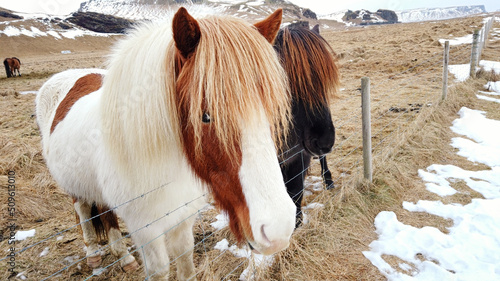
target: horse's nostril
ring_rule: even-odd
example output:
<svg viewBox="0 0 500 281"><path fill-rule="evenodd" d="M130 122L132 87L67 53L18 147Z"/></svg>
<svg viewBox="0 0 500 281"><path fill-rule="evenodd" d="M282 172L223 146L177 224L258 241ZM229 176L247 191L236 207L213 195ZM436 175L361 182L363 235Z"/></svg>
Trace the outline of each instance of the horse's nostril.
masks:
<svg viewBox="0 0 500 281"><path fill-rule="evenodd" d="M256 235L258 236L255 242L259 243L252 246L254 252L263 254L268 255L275 253L284 249L289 246L289 241L291 233L293 230L293 225L294 220L291 220L290 228L284 232L282 228L273 228L272 226L264 224L260 226L260 235ZM259 247L254 247L257 245Z"/></svg>
<svg viewBox="0 0 500 281"><path fill-rule="evenodd" d="M333 142L323 139L319 139L315 138L310 141L310 145L309 149L315 154L318 155L323 155L328 153L331 152L331 151L333 147Z"/></svg>
<svg viewBox="0 0 500 281"><path fill-rule="evenodd" d="M329 153L332 149L334 144L333 141L324 139L322 140L315 140L314 143L317 148L323 153L321 154Z"/></svg>
<svg viewBox="0 0 500 281"><path fill-rule="evenodd" d="M327 153L331 152L333 146L329 145L325 145L323 146L318 146L318 149L321 155L327 154Z"/></svg>
<svg viewBox="0 0 500 281"><path fill-rule="evenodd" d="M269 243L270 245L271 243L271 242L267 236L264 229L265 225L262 225L261 228L261 234L264 241Z"/></svg>
<svg viewBox="0 0 500 281"><path fill-rule="evenodd" d="M331 152L333 148L333 146L329 146L331 147L323 148L321 149L322 153L323 154L327 154Z"/></svg>

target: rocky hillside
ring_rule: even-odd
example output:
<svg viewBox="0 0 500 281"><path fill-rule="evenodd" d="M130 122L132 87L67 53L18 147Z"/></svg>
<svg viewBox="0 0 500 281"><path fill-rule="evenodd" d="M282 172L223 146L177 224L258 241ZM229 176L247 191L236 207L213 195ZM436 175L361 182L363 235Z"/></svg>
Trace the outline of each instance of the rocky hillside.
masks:
<svg viewBox="0 0 500 281"><path fill-rule="evenodd" d="M22 19L22 17L18 15L12 13L6 10L0 9L0 17L14 19Z"/></svg>
<svg viewBox="0 0 500 281"><path fill-rule="evenodd" d="M109 15L91 12L78 12L71 14L73 15L65 20L74 24L92 31L103 33L122 33L134 23L130 20Z"/></svg>
<svg viewBox="0 0 500 281"><path fill-rule="evenodd" d="M362 10L354 11L348 10L344 15L342 19L343 21L360 25L383 24L389 24L398 22L398 16L394 11L388 10L379 9L377 12L373 13L367 10Z"/></svg>

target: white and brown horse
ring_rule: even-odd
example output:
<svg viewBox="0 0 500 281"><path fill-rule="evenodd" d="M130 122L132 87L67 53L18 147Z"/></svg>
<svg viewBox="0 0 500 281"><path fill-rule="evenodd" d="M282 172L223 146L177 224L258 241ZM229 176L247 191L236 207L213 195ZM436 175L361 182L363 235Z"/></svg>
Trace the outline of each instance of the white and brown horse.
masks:
<svg viewBox="0 0 500 281"><path fill-rule="evenodd" d="M124 220L136 246L140 251L148 278L168 279L169 255L177 257L177 279L186 279L194 275L192 230L194 216L207 199L203 194L208 191L218 207L228 214L232 231L240 242L249 243L257 252L270 255L287 247L294 228L295 207L286 190L276 155L276 143L283 143L290 114L290 96L285 73L271 45L279 29L282 11L278 10L266 19L254 25L233 18L212 16L196 20L182 7L168 24L146 23L134 30L116 46L106 72L97 69L71 70L55 75L43 85L36 98L37 118L42 137L43 154L51 173L59 185L75 199L75 208L82 223L85 243L95 245L96 232L89 221L93 205L111 209ZM112 218L107 227L113 252L122 258L121 265L128 269L136 267L135 260L127 252L122 240L113 244L121 236L116 227L116 215L108 212ZM94 248L88 247L89 262L93 267L100 263Z"/></svg>

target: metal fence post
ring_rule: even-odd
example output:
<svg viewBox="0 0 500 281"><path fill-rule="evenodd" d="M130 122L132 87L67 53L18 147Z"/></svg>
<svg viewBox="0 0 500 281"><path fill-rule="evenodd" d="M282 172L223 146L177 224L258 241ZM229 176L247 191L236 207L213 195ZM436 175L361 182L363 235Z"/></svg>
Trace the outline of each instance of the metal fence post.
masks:
<svg viewBox="0 0 500 281"><path fill-rule="evenodd" d="M477 64L479 65L480 60L484 45L485 40L485 36L486 30L484 26L483 27L479 32L478 43L477 60Z"/></svg>
<svg viewBox="0 0 500 281"><path fill-rule="evenodd" d="M443 102L445 100L447 96L448 80L448 74L449 54L449 41L445 41L444 51L443 64L443 79L442 94L442 98Z"/></svg>
<svg viewBox="0 0 500 281"><path fill-rule="evenodd" d="M362 107L362 125L363 147L364 176L369 182L372 182L372 173L373 175L372 166L372 154L371 135L370 98L370 81L369 77L363 77L361 80Z"/></svg>

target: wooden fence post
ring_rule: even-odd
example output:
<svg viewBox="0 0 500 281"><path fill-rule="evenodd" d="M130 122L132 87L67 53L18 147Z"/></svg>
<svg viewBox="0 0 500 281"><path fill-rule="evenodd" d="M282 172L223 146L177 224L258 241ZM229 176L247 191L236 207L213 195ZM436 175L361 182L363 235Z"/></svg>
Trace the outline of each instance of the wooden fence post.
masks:
<svg viewBox="0 0 500 281"><path fill-rule="evenodd" d="M370 81L369 77L363 77L361 80L362 107L362 125L363 147L364 175L364 178L371 182L372 182L372 173L373 175L372 166L372 154L371 135L370 96Z"/></svg>
<svg viewBox="0 0 500 281"><path fill-rule="evenodd" d="M445 41L444 51L443 64L443 79L442 94L442 98L443 102L445 100L447 96L448 80L448 74L449 54L449 41Z"/></svg>
<svg viewBox="0 0 500 281"><path fill-rule="evenodd" d="M474 32L473 36L473 40L471 54L470 68L470 72L469 74L471 78L475 78L476 76L476 69L478 61L478 44L479 30L476 29Z"/></svg>
<svg viewBox="0 0 500 281"><path fill-rule="evenodd" d="M485 35L486 31L484 25L482 29L480 29L479 33L477 57L477 65L479 65L480 60L484 45L485 39Z"/></svg>
<svg viewBox="0 0 500 281"><path fill-rule="evenodd" d="M487 45L487 39L490 31L495 20L495 15L493 15L491 19L486 23L484 27L485 29L485 33L484 37L483 48Z"/></svg>

